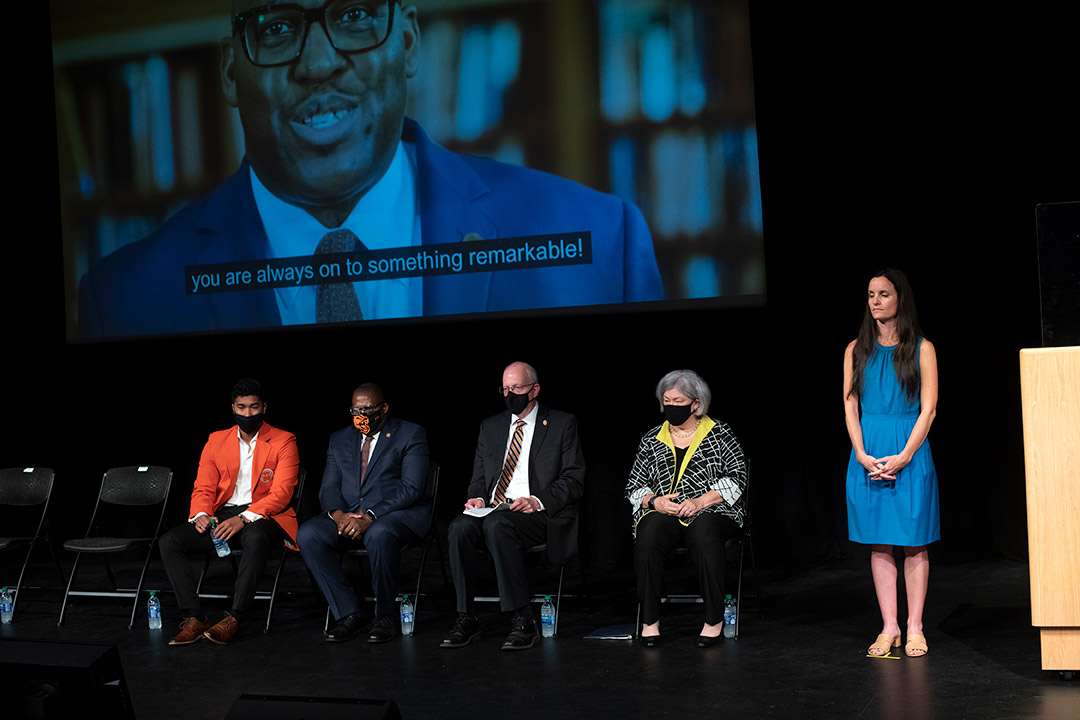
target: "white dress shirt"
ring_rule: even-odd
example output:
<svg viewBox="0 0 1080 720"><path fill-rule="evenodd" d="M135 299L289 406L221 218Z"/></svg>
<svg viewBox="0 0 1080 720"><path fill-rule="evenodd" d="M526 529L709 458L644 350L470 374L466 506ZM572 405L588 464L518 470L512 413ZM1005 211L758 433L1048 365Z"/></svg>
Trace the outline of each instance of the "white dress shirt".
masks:
<svg viewBox="0 0 1080 720"><path fill-rule="evenodd" d="M532 410L524 417L511 416L505 449L503 454L504 460L509 449L519 420L524 420L521 450L512 476L505 493L507 499L512 500L522 497L535 497L530 491L528 466L531 448L538 412L538 404L534 404ZM545 509L543 503L536 498L541 510ZM489 501L494 501L494 488Z"/></svg>
<svg viewBox="0 0 1080 720"><path fill-rule="evenodd" d="M369 250L421 246L421 230L415 187L416 167L412 152L400 141L393 160L385 175L359 200L339 229L350 229ZM304 210L280 199L269 191L251 168L250 179L255 202L268 238L270 258L311 257L321 238L331 231ZM418 277L353 282L364 320L419 316L423 314L422 278ZM275 294L283 325L316 323L316 285L276 287Z"/></svg>

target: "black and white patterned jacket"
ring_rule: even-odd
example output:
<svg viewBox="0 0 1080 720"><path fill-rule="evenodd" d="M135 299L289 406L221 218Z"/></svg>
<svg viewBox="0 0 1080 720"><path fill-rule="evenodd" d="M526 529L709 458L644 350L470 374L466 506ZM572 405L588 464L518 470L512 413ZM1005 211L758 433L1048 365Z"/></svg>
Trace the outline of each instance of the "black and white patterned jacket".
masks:
<svg viewBox="0 0 1080 720"><path fill-rule="evenodd" d="M744 518L744 505L743 496L747 481L746 465L740 445L728 425L705 416L701 420L677 475L675 449L667 421L645 434L641 440L627 486L626 496L633 508L633 526L635 531L640 520L649 512L656 512L642 506L641 500L645 495L679 493L676 502L698 497L711 490L718 491L725 501L705 508L689 518L679 521L687 525L704 512L720 512L732 518L741 526Z"/></svg>

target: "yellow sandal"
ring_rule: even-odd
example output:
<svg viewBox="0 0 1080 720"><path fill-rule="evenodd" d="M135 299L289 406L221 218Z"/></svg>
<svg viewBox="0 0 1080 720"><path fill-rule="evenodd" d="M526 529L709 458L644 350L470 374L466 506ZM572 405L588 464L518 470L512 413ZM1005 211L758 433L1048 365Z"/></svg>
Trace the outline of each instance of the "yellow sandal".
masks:
<svg viewBox="0 0 1080 720"><path fill-rule="evenodd" d="M928 651L928 647L924 636L915 634L909 634L907 642L905 645L905 652L908 657L921 657L926 655Z"/></svg>
<svg viewBox="0 0 1080 720"><path fill-rule="evenodd" d="M869 646L867 654L876 657L881 657L889 655L892 648L900 646L900 635L895 636L882 633L878 635L874 643ZM881 652L874 652L876 650Z"/></svg>

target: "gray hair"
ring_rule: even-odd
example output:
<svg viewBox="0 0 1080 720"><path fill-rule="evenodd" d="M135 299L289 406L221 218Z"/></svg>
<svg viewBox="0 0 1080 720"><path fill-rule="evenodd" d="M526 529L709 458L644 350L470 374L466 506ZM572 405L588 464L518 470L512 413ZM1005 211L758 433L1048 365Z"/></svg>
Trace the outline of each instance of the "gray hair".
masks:
<svg viewBox="0 0 1080 720"><path fill-rule="evenodd" d="M656 396L663 411L663 395L670 390L675 389L691 399L699 401L699 407L694 414L699 417L704 416L708 411L711 399L711 391L707 383L695 372L689 369L670 371L660 380L656 388Z"/></svg>

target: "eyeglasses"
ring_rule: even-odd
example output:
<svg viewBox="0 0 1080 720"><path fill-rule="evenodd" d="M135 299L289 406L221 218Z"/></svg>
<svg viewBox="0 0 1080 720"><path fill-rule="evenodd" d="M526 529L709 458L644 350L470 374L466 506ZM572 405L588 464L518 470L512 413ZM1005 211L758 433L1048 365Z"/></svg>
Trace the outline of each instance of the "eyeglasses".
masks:
<svg viewBox="0 0 1080 720"><path fill-rule="evenodd" d="M531 384L507 386L500 386L497 391L500 396L505 396L510 392L517 394L521 394L530 390L537 383L529 383Z"/></svg>
<svg viewBox="0 0 1080 720"><path fill-rule="evenodd" d="M349 414L353 416L357 416L370 414L382 407L382 402L378 405L358 408L354 407L349 408Z"/></svg>
<svg viewBox="0 0 1080 720"><path fill-rule="evenodd" d="M256 66L269 67L288 64L302 54L312 23L320 23L335 51L346 54L358 54L374 50L386 42L392 30L395 5L401 0L329 0L323 6L310 9L295 4L263 5L236 15L233 20L233 35L241 37L247 58Z"/></svg>

